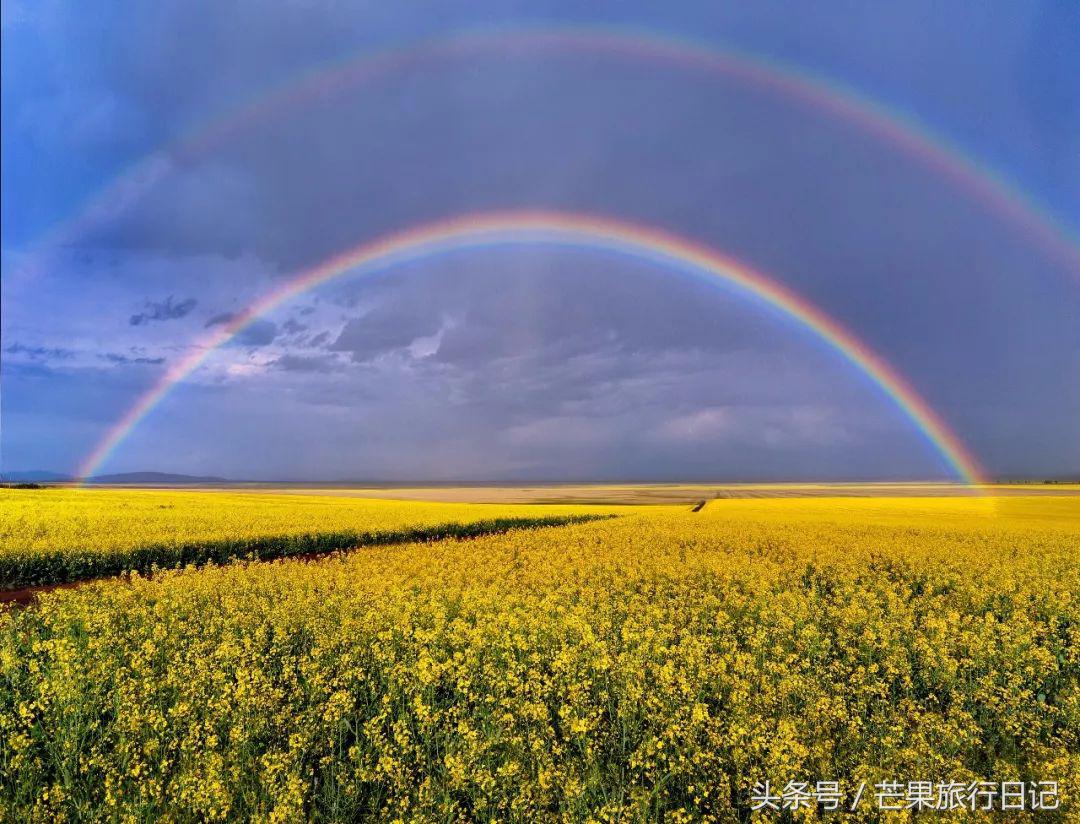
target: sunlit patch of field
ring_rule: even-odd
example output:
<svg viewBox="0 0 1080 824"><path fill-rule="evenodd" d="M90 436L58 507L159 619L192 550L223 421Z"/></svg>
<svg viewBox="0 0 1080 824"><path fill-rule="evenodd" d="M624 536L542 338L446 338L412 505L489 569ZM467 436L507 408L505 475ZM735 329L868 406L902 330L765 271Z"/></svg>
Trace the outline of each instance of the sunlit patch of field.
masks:
<svg viewBox="0 0 1080 824"><path fill-rule="evenodd" d="M960 484L929 483L821 484L558 484L527 486L505 485L500 486L332 487L260 486L262 491L292 494L346 496L386 499L453 502L624 505L687 505L720 498L818 498L852 497L875 498L915 497L983 497L1080 496L1080 484L997 484L972 487Z"/></svg>
<svg viewBox="0 0 1080 824"><path fill-rule="evenodd" d="M715 499L697 514L684 506L628 509L612 520L459 540L381 547L310 562L240 563L105 583L43 596L35 607L0 615L0 801L16 820L602 820L747 820L754 782L838 780L849 799L859 782L1053 780L1061 786L1059 820L1075 819L1080 783L1080 497L924 498ZM866 805L845 820L878 820L875 806ZM1053 820L1025 810L1009 821Z"/></svg>
<svg viewBox="0 0 1080 824"><path fill-rule="evenodd" d="M1075 532L1080 524L1080 496L1073 495L1020 497L1016 496L932 497L913 496L900 498L866 497L829 497L754 499L722 499L709 502L700 513L733 521L767 521L771 523L827 522L854 528L861 525L877 525L901 527L911 530L971 530L981 534L1020 532L1026 535L1057 530Z"/></svg>
<svg viewBox="0 0 1080 824"><path fill-rule="evenodd" d="M354 497L297 495L270 495L258 492L51 488L34 490L0 489L0 590L138 570L243 557L272 557L348 548L360 544L452 536L471 524L484 531L531 523L610 513L610 508L579 506L548 507L358 499Z"/></svg>

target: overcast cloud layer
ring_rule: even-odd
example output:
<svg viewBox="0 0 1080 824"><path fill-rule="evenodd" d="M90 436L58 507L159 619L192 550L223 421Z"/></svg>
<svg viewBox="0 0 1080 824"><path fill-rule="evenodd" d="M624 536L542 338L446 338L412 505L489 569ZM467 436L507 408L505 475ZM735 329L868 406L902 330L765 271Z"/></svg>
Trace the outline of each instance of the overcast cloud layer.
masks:
<svg viewBox="0 0 1080 824"><path fill-rule="evenodd" d="M248 119L208 140L179 142L277 85L333 62L475 27L579 24L634 27L736 47L831 77L920 119L1031 193L1069 231L1080 227L1080 15L1069 3L1019 3L993 9L958 3L876 5L763 3L720 12L710 3L661 14L653 3L601 6L586 20L576 4L464 4L412 11L395 4L169 2L85 8L81 4L3 3L3 470L72 470L137 398L209 334L298 270L387 232L465 212L536 208L592 213L653 225L704 243L767 272L852 329L910 379L995 475L1054 476L1080 472L1080 272L927 163L829 114L731 78L613 53L514 48L465 49L415 61ZM294 300L244 330L160 405L103 468L109 472L146 469L258 479L746 479L942 477L950 471L912 424L873 386L812 334L755 301L681 273L604 253L530 245L452 253L362 277L344 277ZM153 180L77 225L69 220L103 185L149 156Z"/></svg>

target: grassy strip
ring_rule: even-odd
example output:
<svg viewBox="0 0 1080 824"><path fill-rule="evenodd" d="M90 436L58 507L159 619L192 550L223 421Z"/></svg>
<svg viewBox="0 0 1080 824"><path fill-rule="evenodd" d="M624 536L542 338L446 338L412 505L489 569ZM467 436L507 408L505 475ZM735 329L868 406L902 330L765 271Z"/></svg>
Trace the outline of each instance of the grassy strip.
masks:
<svg viewBox="0 0 1080 824"><path fill-rule="evenodd" d="M320 532L177 544L161 544L117 549L111 552L89 551L84 552L30 550L0 554L0 591L63 583L120 574L128 571L147 572L155 569L184 567L191 564L224 563L239 560L266 560L313 553L326 553L365 546L434 541L456 538L469 538L502 533L515 529L559 526L609 518L615 516L586 514L573 516L505 517L462 523L455 522L394 530Z"/></svg>

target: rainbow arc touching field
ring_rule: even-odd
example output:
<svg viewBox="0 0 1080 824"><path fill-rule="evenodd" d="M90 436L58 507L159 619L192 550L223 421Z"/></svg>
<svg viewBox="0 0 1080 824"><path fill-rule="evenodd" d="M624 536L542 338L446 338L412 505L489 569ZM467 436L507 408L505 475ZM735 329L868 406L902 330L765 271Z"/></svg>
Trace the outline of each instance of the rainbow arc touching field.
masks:
<svg viewBox="0 0 1080 824"><path fill-rule="evenodd" d="M376 273L404 263L456 250L527 244L544 244L605 250L648 261L676 271L707 277L760 300L807 329L877 385L924 436L960 480L972 485L985 481L979 463L939 415L900 374L863 342L816 306L779 283L742 262L700 244L659 229L588 215L529 211L476 214L421 225L360 244L299 273L219 327L194 347L192 354L172 364L152 389L144 394L110 430L80 466L80 480L95 474L137 425L176 387L216 350L262 316L306 292L338 277Z"/></svg>

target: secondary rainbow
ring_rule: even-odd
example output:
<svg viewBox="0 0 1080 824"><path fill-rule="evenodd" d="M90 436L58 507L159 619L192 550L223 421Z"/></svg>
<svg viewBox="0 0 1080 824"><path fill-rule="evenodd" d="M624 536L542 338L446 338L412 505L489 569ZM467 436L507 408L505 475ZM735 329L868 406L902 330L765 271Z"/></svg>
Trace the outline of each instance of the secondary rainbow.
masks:
<svg viewBox="0 0 1080 824"><path fill-rule="evenodd" d="M202 340L190 354L169 367L153 388L141 397L105 436L79 468L80 482L95 473L132 431L179 383L196 370L212 353L260 317L312 289L346 274L369 274L402 263L454 250L512 244L539 243L607 250L697 274L708 275L764 302L808 329L880 387L906 417L912 421L961 480L971 485L985 482L979 464L945 422L901 375L851 332L801 296L744 263L694 241L654 228L590 215L528 211L475 214L421 225L360 244L292 277Z"/></svg>
<svg viewBox="0 0 1080 824"><path fill-rule="evenodd" d="M209 155L230 137L291 109L412 68L484 56L566 53L601 55L673 65L695 72L724 77L841 120L934 170L998 217L1021 231L1075 277L1080 278L1080 243L1064 224L1015 184L908 113L887 106L833 79L802 67L730 47L707 44L648 30L578 27L462 30L400 47L361 54L318 66L224 111L120 173L69 220L51 231L36 247L45 250L73 243L83 234L123 212L169 174L177 162L191 163Z"/></svg>

